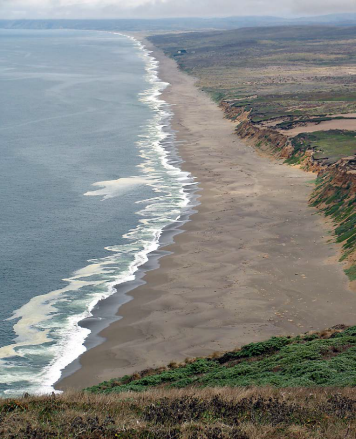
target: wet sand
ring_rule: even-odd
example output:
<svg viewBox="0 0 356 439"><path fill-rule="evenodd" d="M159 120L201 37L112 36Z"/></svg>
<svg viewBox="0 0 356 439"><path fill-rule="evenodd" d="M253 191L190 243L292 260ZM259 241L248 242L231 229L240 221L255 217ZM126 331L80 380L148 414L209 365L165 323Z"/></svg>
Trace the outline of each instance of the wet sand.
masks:
<svg viewBox="0 0 356 439"><path fill-rule="evenodd" d="M195 87L193 78L179 71L174 62L156 51L155 55L160 61L160 77L171 84L163 98L173 105L175 114L173 126L181 143L179 150L185 162L183 167L196 177L201 189L199 210L184 227L185 232L175 237L175 243L165 249L173 253L160 259L160 268L147 273L144 278L146 283L130 293L134 299L120 308L119 314L124 317L100 333L108 340L84 354L80 360L82 368L59 383L57 389L81 388L150 367L155 367L190 357L208 355L215 351L225 351L249 342L262 340L274 335L302 333L311 330L323 329L339 323L356 324L356 294L350 290L341 265L337 262L337 247L328 241L330 237L320 216L307 204L316 176L258 155L253 148L245 144L234 135L234 125L223 118L221 110L203 93Z"/></svg>

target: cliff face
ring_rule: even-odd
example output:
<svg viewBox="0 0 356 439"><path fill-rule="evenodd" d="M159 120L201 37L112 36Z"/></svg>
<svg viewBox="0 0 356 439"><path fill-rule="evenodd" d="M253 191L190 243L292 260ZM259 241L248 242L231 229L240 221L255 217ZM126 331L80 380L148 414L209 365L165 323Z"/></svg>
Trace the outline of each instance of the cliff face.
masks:
<svg viewBox="0 0 356 439"><path fill-rule="evenodd" d="M257 145L263 149L273 148L273 152L279 157L285 158L289 158L293 152L293 148L290 143L287 137L270 128L263 128L256 125L247 120L240 123L236 129L236 133L243 139L250 139Z"/></svg>
<svg viewBox="0 0 356 439"><path fill-rule="evenodd" d="M342 244L343 254L341 260L348 261L348 266L345 271L356 288L356 155L354 156L341 159L336 163L330 166L326 166L319 172L316 187L311 198L311 204L318 208L327 216L333 219L335 230L336 241Z"/></svg>
<svg viewBox="0 0 356 439"><path fill-rule="evenodd" d="M248 121L249 119L249 112L245 111L243 107L235 107L233 101L229 102L230 101L221 101L220 106L223 110L227 118L241 122Z"/></svg>
<svg viewBox="0 0 356 439"><path fill-rule="evenodd" d="M225 114L226 118L239 123L236 129L236 133L240 138L251 141L254 145L263 150L268 151L277 157L286 158L286 159L292 156L294 150L287 136L286 136L271 128L263 127L250 121L250 112L245 111L243 107L234 107L235 101L223 101L219 104Z"/></svg>
<svg viewBox="0 0 356 439"><path fill-rule="evenodd" d="M310 204L320 209L324 215L333 219L336 241L342 244L343 254L341 259L349 264L345 271L351 281L356 284L356 154L349 157L343 158L332 164L326 159L316 159L314 149L307 148L296 150L290 139L273 128L261 126L250 121L249 114L239 107L235 107L228 102L222 102L220 105L228 118L239 123L236 129L236 134L241 138L250 142L256 147L277 157L284 158L287 164L300 164L302 169L318 173L317 183L310 200Z"/></svg>
<svg viewBox="0 0 356 439"><path fill-rule="evenodd" d="M350 194L356 195L356 155L342 159L334 165L330 167L330 172L333 177L333 184L338 187L348 190Z"/></svg>

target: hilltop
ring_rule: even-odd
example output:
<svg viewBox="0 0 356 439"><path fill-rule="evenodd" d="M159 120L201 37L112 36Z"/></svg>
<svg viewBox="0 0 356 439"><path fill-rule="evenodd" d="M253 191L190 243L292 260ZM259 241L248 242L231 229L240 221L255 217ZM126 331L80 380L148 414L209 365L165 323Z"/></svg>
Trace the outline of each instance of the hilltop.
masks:
<svg viewBox="0 0 356 439"><path fill-rule="evenodd" d="M5 438L39 438L43 439L55 437L80 438L172 438L209 439L306 438L335 439L356 436L355 406L356 402L356 392L353 387L356 383L356 328L339 326L319 333L309 333L296 337L274 337L265 342L249 344L239 349L205 358L189 359L183 364L172 363L165 368L152 369L106 382L81 392L39 397L26 395L22 398L0 400L0 435Z"/></svg>

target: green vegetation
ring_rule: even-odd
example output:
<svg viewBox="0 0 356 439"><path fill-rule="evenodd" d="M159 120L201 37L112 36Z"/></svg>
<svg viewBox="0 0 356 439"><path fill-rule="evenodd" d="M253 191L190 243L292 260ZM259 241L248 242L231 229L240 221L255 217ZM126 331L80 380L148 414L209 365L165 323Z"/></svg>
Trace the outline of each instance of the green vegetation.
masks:
<svg viewBox="0 0 356 439"><path fill-rule="evenodd" d="M104 382L80 392L38 397L29 396L0 400L0 438L51 438L192 439L343 439L356 437L356 327L339 326L319 333L309 333L296 337L274 337L264 342L252 343L226 353L218 353L206 358L187 359L183 364L170 363L167 367L152 369ZM150 39L177 61L183 70L198 77L200 86L217 102L228 100L231 120L236 120L241 113L248 112L251 128L273 126L278 129L290 129L299 124L344 118L332 115L356 112L356 56L355 52L356 28L350 27L285 27L252 28L221 32L193 33L155 36ZM343 245L343 259L351 262L345 272L352 281L356 281L356 267L352 262L356 249L356 232L355 193L350 176L341 181L333 166L318 177L311 203L334 221L336 241ZM294 151L285 162L292 164L301 164L306 149L314 149L316 159L327 159L330 163L354 153L356 132L335 130L299 134L291 140ZM276 136L263 134L256 145L261 148L274 140L278 149Z"/></svg>
<svg viewBox="0 0 356 439"><path fill-rule="evenodd" d="M20 398L0 399L0 436L5 439L94 438L147 439L300 439L304 438L325 439L342 439L356 436L356 327L339 326L317 333L309 333L296 337L273 337L267 341L249 344L239 349L205 358L191 359L180 365L172 363L166 368L150 369L120 379L108 381L80 392L67 392L61 395L34 397L27 394Z"/></svg>
<svg viewBox="0 0 356 439"><path fill-rule="evenodd" d="M294 137L291 141L294 148L295 154L308 149L313 149L317 152L313 155L315 159L321 159L323 158L328 159L329 164L335 162L342 157L346 157L355 153L356 143L356 131L328 130L330 131L319 131L311 133L302 133Z"/></svg>
<svg viewBox="0 0 356 439"><path fill-rule="evenodd" d="M182 69L198 77L198 85L218 102L223 100L228 103L232 111L228 113L230 118L235 121L242 112L248 112L250 121L257 126L266 126L272 122L277 129L290 129L296 125L311 122L319 123L336 119L342 121L344 114L356 113L356 83L353 76L356 71L356 55L354 49L356 41L356 27L343 28L316 26L291 26L287 27L251 28L217 32L192 33L154 36L149 39L168 55L175 59ZM316 134L315 144L323 149L322 154L326 154L333 160L356 152L356 143L354 135L330 130L327 134ZM186 53L178 54L180 47L185 47ZM294 157L290 163L298 162Z"/></svg>
<svg viewBox="0 0 356 439"><path fill-rule="evenodd" d="M293 338L287 337L274 337L264 342L254 343L245 346L238 350L207 358L200 358L189 361L179 366L174 364L167 368L156 370L148 370L138 374L108 381L87 389L88 392L110 394L130 391L139 392L155 388L182 388L229 387L264 386L287 387L300 387L333 386L337 387L356 386L356 326L345 329L336 328L319 334L307 334Z"/></svg>
<svg viewBox="0 0 356 439"><path fill-rule="evenodd" d="M332 218L335 224L335 231L336 241L343 244L343 255L341 260L345 260L353 256L356 250L356 212L355 214L356 198L355 193L350 191L349 185L337 186L334 184L332 176L326 172L318 177L315 190L311 199L311 204L319 209L327 216ZM356 279L356 267L351 258L351 266L344 271L352 282Z"/></svg>
<svg viewBox="0 0 356 439"><path fill-rule="evenodd" d="M286 157L285 163L319 171L324 167L356 153L356 131L343 130L345 115L352 120L356 112L356 54L354 49L356 41L356 27L290 26L240 29L227 31L152 36L150 40L167 54L176 60L179 66L197 77L199 86L211 95L216 102L220 101L230 120L249 120L238 125L236 131L240 137L254 140L258 148ZM345 271L350 280L356 280L355 257L356 250L355 217L355 178L343 170L341 175L338 170L325 171L322 181L317 185L312 197L312 204L320 209L335 222L335 239L343 245L343 260L347 260L349 265ZM279 132L312 123L328 122L332 120L340 121L340 129L299 134L293 137ZM177 57L178 47L185 47L187 54ZM349 162L348 171L355 171L355 163ZM312 159L307 151L314 150Z"/></svg>
<svg viewBox="0 0 356 439"><path fill-rule="evenodd" d="M349 278L351 282L356 280L356 266L353 266L351 267L350 268L345 270L345 272Z"/></svg>
<svg viewBox="0 0 356 439"><path fill-rule="evenodd" d="M254 121L289 115L321 115L351 112L356 109L356 85L351 73L356 61L354 47L356 39L356 27L347 28L315 26L290 26L288 27L248 28L219 32L215 31L207 32L165 35L158 35L148 38L157 46L164 50L166 54L176 59L182 69L187 69L199 78L199 86L211 93L218 91L225 100L246 99L245 105L246 109L252 109ZM182 46L188 52L181 56L178 52Z"/></svg>

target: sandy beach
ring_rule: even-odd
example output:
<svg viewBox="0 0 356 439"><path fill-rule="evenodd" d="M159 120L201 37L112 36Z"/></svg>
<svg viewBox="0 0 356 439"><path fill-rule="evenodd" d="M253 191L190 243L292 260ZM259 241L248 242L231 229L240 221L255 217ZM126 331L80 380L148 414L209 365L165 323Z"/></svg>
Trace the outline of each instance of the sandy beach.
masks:
<svg viewBox="0 0 356 439"><path fill-rule="evenodd" d="M145 284L130 293L134 299L120 308L119 315L123 317L102 332L105 342L85 353L80 360L83 368L58 383L57 389L82 388L112 378L191 357L202 356L240 346L249 342L262 340L274 335L293 334L322 329L338 324L355 324L356 306L356 293L350 290L342 265L337 262L337 246L330 241L330 233L316 210L307 205L313 186L314 175L261 156L251 147L242 142L234 133L234 125L223 118L223 113L209 97L195 87L193 78L179 71L174 62L155 49L154 55L160 62L160 78L171 84L164 94L164 99L173 106L174 116L173 125L180 143L179 152L185 162L182 168L192 173L199 183L200 193L200 205L198 211L184 227L185 232L175 236L175 243L164 249L173 253L160 259L160 268L144 275Z"/></svg>

